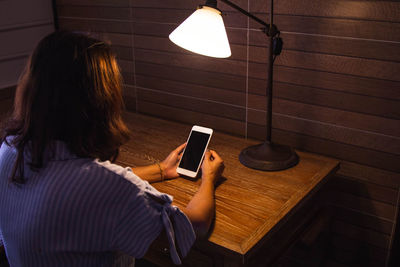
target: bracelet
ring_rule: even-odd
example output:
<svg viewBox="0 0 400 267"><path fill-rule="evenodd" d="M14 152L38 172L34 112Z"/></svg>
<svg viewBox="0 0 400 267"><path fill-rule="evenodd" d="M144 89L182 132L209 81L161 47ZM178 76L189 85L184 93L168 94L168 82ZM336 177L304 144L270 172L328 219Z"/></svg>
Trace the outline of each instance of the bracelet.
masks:
<svg viewBox="0 0 400 267"><path fill-rule="evenodd" d="M164 176L163 171L159 162L156 162L157 166L159 167L161 179L161 182L164 181Z"/></svg>

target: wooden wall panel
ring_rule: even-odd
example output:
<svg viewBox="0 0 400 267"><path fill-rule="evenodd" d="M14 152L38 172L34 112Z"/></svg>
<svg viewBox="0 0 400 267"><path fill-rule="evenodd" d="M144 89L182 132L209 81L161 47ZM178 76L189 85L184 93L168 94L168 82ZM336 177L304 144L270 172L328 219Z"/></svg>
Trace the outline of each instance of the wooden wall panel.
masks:
<svg viewBox="0 0 400 267"><path fill-rule="evenodd" d="M171 80L164 79L160 78L155 79L154 77L137 74L137 85L144 88L151 88L159 92L168 93L179 96L185 96L197 99L203 99L218 103L230 105L236 107L245 107L245 102L246 96L244 92L235 92L230 90L220 89L221 88L202 86L204 85L191 84L191 88L194 90L187 90L188 82L182 82ZM246 118L242 118L243 120Z"/></svg>
<svg viewBox="0 0 400 267"><path fill-rule="evenodd" d="M142 101L137 101L138 106L137 109L141 112L146 114L155 116L171 120L175 120L190 124L204 125L208 125L214 129L221 131L229 132L236 135L243 135L245 130L245 123L239 121L221 117L188 110L183 110L176 107L172 107L164 105L156 104L152 102Z"/></svg>
<svg viewBox="0 0 400 267"><path fill-rule="evenodd" d="M333 208L331 252L326 260L327 266L383 266L387 262L396 223L396 212L400 183L400 27L400 1L303 0L275 0L275 22L279 28L284 42L283 53L276 59L274 71L273 126L272 137L275 142L288 144L296 148L337 158L342 161L341 168L324 190L325 202ZM223 13L233 57L226 59L212 59L193 54L174 45L168 39L169 33L203 1L191 0L99 0L57 0L61 28L94 32L111 43L120 63L125 83L124 93L127 106L131 110L192 124L202 124L238 135L262 139L265 135L266 77L267 48L265 35L258 30L259 26L223 3L218 4ZM233 2L267 20L268 0L233 0Z"/></svg>
<svg viewBox="0 0 400 267"><path fill-rule="evenodd" d="M331 73L327 72L280 66L276 66L274 69L274 80L277 81L298 85L308 86L316 88L345 92L353 94L373 96L379 98L383 98L400 100L400 93L398 89L398 82L384 80L374 79L367 77L360 77L343 74ZM265 94L265 80L249 78L249 90L256 90L261 94ZM251 68L256 63L252 63L249 68ZM262 65L255 68L261 69Z"/></svg>
<svg viewBox="0 0 400 267"><path fill-rule="evenodd" d="M396 42L384 41L386 42L380 42L372 39L340 38L335 36L312 34L307 34L292 32L282 32L281 35L284 41L284 45L285 49L318 53L337 55L356 57L360 58L377 59L400 62L400 56L396 53L392 53L393 49L399 49L400 45ZM265 43L267 37L263 33L256 31L250 31L250 44L252 45L251 49L257 49L262 50L258 53L266 53L263 47L267 47Z"/></svg>
<svg viewBox="0 0 400 267"><path fill-rule="evenodd" d="M147 75L158 78L181 82L192 85L193 84L201 86L207 86L210 90L214 90L214 88L224 89L225 90L236 91L246 93L246 81L245 77L233 75L210 72L206 70L194 69L185 68L180 66L171 66L155 64L143 62L135 61L136 69L137 74ZM230 98L230 94L227 94L226 98Z"/></svg>
<svg viewBox="0 0 400 267"><path fill-rule="evenodd" d="M52 8L50 0L39 0L35 2L29 1L18 1L4 0L0 2L0 38L1 42L0 47L0 91L16 85L29 56L40 39L54 30L53 21Z"/></svg>
<svg viewBox="0 0 400 267"><path fill-rule="evenodd" d="M53 15L51 1L49 0L41 0L31 1L25 0L21 1L3 0L0 3L1 16L0 17L0 30L6 30L12 28L16 28L25 27L34 23L39 22L49 24L53 24Z"/></svg>
<svg viewBox="0 0 400 267"><path fill-rule="evenodd" d="M174 104L171 106L179 106L185 112L189 110L226 118L228 118L240 121L244 121L246 113L244 108L231 105L227 105L220 102L213 102L196 98L184 96L180 95L180 94L162 93L156 90L146 89L137 86L137 96L139 101L143 100L147 102L152 102L166 106L170 106L170 102Z"/></svg>
<svg viewBox="0 0 400 267"><path fill-rule="evenodd" d="M59 27L62 29L67 30L87 32L115 33L120 33L131 34L132 30L131 24L127 21L114 21L98 20L96 19L90 20L83 18L61 17L59 21Z"/></svg>
<svg viewBox="0 0 400 267"><path fill-rule="evenodd" d="M97 1L89 0L57 0L57 3L59 6L64 5L72 5L77 6L81 5L84 6L102 6L121 7L129 7L130 5L131 0L95 0Z"/></svg>
<svg viewBox="0 0 400 267"><path fill-rule="evenodd" d="M396 1L359 1L337 0L316 1L312 0L304 0L300 2L295 0L276 1L276 12L282 14L324 17L347 18L366 20L388 21L395 22L400 22L400 18L397 13L400 9L400 4ZM255 12L267 9L266 1L251 1L250 10L251 12Z"/></svg>
<svg viewBox="0 0 400 267"><path fill-rule="evenodd" d="M110 7L98 6L100 7L92 6L60 6L57 10L59 16L64 17L64 16L69 17L73 17L96 18L108 19L121 20L129 20L131 16L131 11L129 8L121 7L114 7L108 6Z"/></svg>
<svg viewBox="0 0 400 267"><path fill-rule="evenodd" d="M359 211L353 210L346 208L335 208L335 217L336 219L348 224L353 225L360 227L364 227L365 229L369 229L373 231L382 233L388 235L392 234L393 222L390 220L385 220L382 218L378 218L375 216L363 213Z"/></svg>
<svg viewBox="0 0 400 267"><path fill-rule="evenodd" d="M375 134L369 131L365 131L336 125L332 123L321 123L320 121L300 118L293 115L285 115L281 113L275 113L273 116L273 127L276 128L304 134L311 136L318 137L342 143L389 153L397 155L400 153L400 142L398 139L382 134ZM248 121L252 123L265 125L265 119L266 113L249 110L248 115Z"/></svg>

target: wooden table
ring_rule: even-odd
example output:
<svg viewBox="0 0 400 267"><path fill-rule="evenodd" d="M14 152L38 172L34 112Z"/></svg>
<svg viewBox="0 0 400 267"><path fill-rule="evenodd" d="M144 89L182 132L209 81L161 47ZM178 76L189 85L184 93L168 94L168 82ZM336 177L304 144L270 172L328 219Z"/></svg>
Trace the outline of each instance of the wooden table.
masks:
<svg viewBox="0 0 400 267"><path fill-rule="evenodd" d="M339 167L339 161L318 155L297 151L300 158L299 164L287 170L274 172L266 172L250 169L240 164L238 158L241 149L259 142L216 132L215 131L210 144L210 148L216 150L224 160L226 166L222 180L215 192L216 210L215 222L208 237L203 240L198 240L189 254L183 262L183 266L263 266L272 264L293 241L296 235L306 222L305 217L310 218L310 198L321 186ZM136 166L145 165L165 158L169 152L185 141L192 126L135 114L127 113L124 118L132 132L132 138L121 150L118 163L125 166ZM158 190L174 196L174 203L179 207L184 207L199 188L200 180L191 180L183 178L176 179L153 184ZM174 266L164 248L160 245L147 254L147 259L161 266Z"/></svg>

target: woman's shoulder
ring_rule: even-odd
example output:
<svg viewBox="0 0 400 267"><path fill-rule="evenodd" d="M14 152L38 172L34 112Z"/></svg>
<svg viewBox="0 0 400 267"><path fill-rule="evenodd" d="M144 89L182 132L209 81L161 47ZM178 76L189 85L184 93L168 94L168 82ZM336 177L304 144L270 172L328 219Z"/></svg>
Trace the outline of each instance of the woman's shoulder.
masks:
<svg viewBox="0 0 400 267"><path fill-rule="evenodd" d="M96 169L100 169L102 173L103 173L110 179L117 180L121 183L129 185L130 184L132 184L139 189L143 190L147 187L148 183L144 181L135 174L130 167L124 167L120 165L111 162L107 160L108 161L101 161L98 159L94 159L96 160L93 160L92 164Z"/></svg>

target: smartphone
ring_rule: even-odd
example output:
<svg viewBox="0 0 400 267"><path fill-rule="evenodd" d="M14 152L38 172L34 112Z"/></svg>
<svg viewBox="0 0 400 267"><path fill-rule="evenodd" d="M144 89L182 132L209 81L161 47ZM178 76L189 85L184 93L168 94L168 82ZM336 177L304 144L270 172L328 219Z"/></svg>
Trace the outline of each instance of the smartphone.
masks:
<svg viewBox="0 0 400 267"><path fill-rule="evenodd" d="M187 143L177 169L178 173L183 175L188 176L193 178L197 176L199 170L205 153L212 135L213 131L212 129L195 125L192 128L188 138Z"/></svg>

